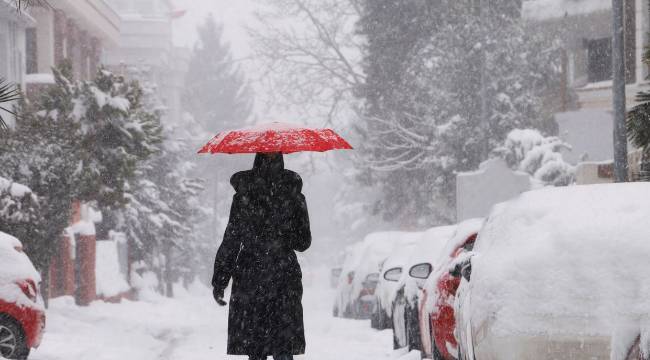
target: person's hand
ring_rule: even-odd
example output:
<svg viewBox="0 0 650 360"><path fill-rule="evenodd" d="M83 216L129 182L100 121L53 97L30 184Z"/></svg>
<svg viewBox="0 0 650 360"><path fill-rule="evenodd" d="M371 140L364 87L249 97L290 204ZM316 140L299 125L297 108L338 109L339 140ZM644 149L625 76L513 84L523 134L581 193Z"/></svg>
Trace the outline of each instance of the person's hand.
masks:
<svg viewBox="0 0 650 360"><path fill-rule="evenodd" d="M215 288L213 290L213 294L214 298L218 305L222 306L226 306L227 304L226 300L225 302L224 299L224 292L223 290L219 290Z"/></svg>

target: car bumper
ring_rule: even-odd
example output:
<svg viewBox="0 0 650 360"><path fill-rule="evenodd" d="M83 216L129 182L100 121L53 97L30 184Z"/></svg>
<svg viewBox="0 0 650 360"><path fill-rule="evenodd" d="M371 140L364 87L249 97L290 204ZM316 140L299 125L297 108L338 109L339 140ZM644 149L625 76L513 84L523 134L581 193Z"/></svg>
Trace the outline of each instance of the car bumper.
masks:
<svg viewBox="0 0 650 360"><path fill-rule="evenodd" d="M608 360L610 356L610 342L608 337L588 337L574 336L558 337L538 336L520 337L522 336L502 337L489 336L474 346L474 354L476 360L590 360Z"/></svg>

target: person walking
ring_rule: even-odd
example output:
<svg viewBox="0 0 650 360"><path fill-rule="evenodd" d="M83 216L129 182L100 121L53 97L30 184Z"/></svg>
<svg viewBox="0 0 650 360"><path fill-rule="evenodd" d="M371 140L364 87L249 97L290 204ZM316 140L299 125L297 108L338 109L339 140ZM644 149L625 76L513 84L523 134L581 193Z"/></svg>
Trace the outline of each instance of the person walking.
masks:
<svg viewBox="0 0 650 360"><path fill-rule="evenodd" d="M275 360L292 360L294 355L304 354L306 345L304 333L302 298L302 275L295 251L304 252L311 246L311 235L306 201L302 192L302 180L297 173L284 169L282 153L257 153L252 169L234 174L230 181L235 190L228 224L221 244L216 255L212 282L214 299L224 307L224 291L232 277L233 281L229 307L227 353L233 355L248 355L251 360L260 360L272 355Z"/></svg>

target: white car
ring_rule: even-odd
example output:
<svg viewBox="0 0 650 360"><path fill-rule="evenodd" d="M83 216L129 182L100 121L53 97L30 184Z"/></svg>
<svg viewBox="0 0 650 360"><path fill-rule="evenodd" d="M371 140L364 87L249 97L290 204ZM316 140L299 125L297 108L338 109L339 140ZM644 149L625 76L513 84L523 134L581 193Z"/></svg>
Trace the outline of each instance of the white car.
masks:
<svg viewBox="0 0 650 360"><path fill-rule="evenodd" d="M456 225L435 227L421 233L419 238L410 255L405 267L397 284L395 293L392 297L392 312L393 344L395 349L407 347L411 350L422 350L419 328L419 301L422 287L429 276L439 265L437 261L449 239L454 235Z"/></svg>
<svg viewBox="0 0 650 360"><path fill-rule="evenodd" d="M392 252L382 265L378 284L375 293L377 300L377 304L371 317L371 327L380 330L387 329L392 327L392 319L391 321L393 299L397 289L399 280L408 262L411 253L421 235L420 233L407 233L400 239L400 243Z"/></svg>
<svg viewBox="0 0 650 360"><path fill-rule="evenodd" d="M360 261L364 246L363 242L358 242L345 248L345 254L338 281L333 309L333 315L336 317L343 317L352 318L352 304L351 297L353 280L355 276L355 269Z"/></svg>
<svg viewBox="0 0 650 360"><path fill-rule="evenodd" d="M495 206L479 234L473 252L453 263L455 275L463 277L455 303L457 319L456 334L458 338L461 360L554 360L631 359L641 349L647 353L650 343L650 283L648 279L650 272L650 183L629 183L542 189L525 193L511 201Z"/></svg>

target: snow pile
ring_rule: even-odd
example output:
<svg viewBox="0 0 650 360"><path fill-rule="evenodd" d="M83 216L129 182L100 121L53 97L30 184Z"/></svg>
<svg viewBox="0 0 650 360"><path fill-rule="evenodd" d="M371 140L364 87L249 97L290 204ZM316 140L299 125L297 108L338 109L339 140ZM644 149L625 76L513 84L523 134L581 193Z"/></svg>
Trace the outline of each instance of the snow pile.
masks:
<svg viewBox="0 0 650 360"><path fill-rule="evenodd" d="M21 198L27 195L32 193L31 189L26 186L16 183L4 178L0 177L0 192L7 192L13 197Z"/></svg>
<svg viewBox="0 0 650 360"><path fill-rule="evenodd" d="M650 183L632 183L583 186L564 188L547 188L523 194L516 199L496 206L481 231L474 250L477 254L472 260L473 268L470 286L472 299L471 317L474 324L483 324L486 320L491 332L497 336L524 335L558 335L609 336L623 328L647 326L650 312L650 284L648 280L650 247L648 221L650 214Z"/></svg>
<svg viewBox="0 0 650 360"><path fill-rule="evenodd" d="M559 18L566 16L584 15L599 11L611 10L612 1L608 0L529 0L523 2L523 8L522 13L524 18L535 20L545 20Z"/></svg>
<svg viewBox="0 0 650 360"><path fill-rule="evenodd" d="M571 146L557 137L552 136L548 137L543 136L538 130L532 129L514 129L507 136L504 145L493 152L503 158L512 169L528 173L534 181L542 185L563 186L571 184L574 180L575 168L564 160L561 151L564 150L571 150Z"/></svg>
<svg viewBox="0 0 650 360"><path fill-rule="evenodd" d="M97 295L101 297L108 298L120 295L130 290L130 287L120 269L119 264L117 242L104 240L105 241L97 241L96 246L97 255L96 260L96 287Z"/></svg>
<svg viewBox="0 0 650 360"><path fill-rule="evenodd" d="M34 308L41 308L43 305L35 303L28 298L16 284L16 281L31 280L37 285L41 280L40 276L27 256L22 250L22 245L20 241L14 237L6 233L0 232L0 263L2 266L0 269L0 299L9 303L15 303L19 305Z"/></svg>

